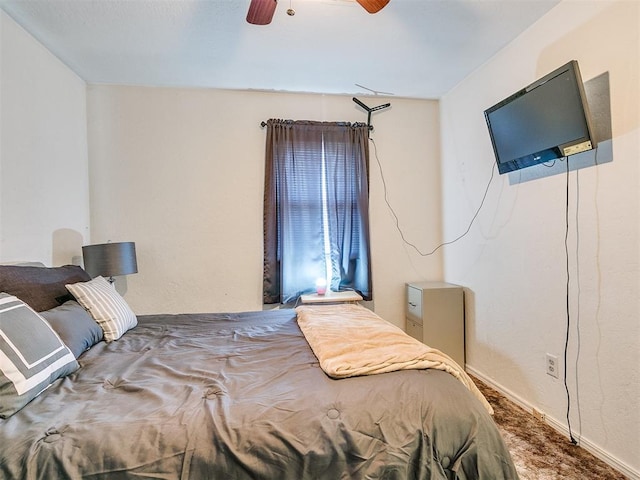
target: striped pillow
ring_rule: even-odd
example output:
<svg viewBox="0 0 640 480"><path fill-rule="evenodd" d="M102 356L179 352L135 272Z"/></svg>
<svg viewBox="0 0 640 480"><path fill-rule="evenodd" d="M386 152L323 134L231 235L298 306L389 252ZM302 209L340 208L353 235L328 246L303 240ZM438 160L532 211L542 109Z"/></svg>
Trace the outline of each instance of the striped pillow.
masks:
<svg viewBox="0 0 640 480"><path fill-rule="evenodd" d="M124 333L137 325L137 318L124 299L107 280L99 276L90 281L66 285L69 291L84 308L88 310L91 315L102 328L105 342L110 342L119 339Z"/></svg>
<svg viewBox="0 0 640 480"><path fill-rule="evenodd" d="M7 418L19 410L36 397L54 381L75 371L79 366L74 355L45 320L30 307L16 297L5 293L0 293L0 418Z"/></svg>

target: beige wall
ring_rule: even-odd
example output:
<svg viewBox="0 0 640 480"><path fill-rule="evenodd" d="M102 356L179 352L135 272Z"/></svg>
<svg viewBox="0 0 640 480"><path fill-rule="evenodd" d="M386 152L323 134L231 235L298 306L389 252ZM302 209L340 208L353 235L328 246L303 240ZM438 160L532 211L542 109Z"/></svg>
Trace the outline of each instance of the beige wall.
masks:
<svg viewBox="0 0 640 480"><path fill-rule="evenodd" d="M0 250L0 261L39 261L49 265L67 264L79 259L82 245L89 235L89 204L86 118L86 84L0 10Z"/></svg>
<svg viewBox="0 0 640 480"><path fill-rule="evenodd" d="M572 397L571 426L583 445L620 467L633 478L640 478L640 400L639 259L640 75L640 2L564 1L442 99L444 236L448 238L464 228L484 193L494 159L482 111L569 60L578 60L599 123L611 128L610 140L602 141L597 152L587 153L601 165L570 172L569 249L571 330L568 354L568 383ZM563 381L545 374L545 353L559 355L562 369L566 319L565 214L566 176L560 161L560 174L549 175L545 166L532 167L519 173L495 177L486 201L469 236L445 251L445 279L467 286L467 361L473 370L502 387L524 403L545 413L552 424L566 427L566 399ZM570 163L581 161L574 155Z"/></svg>
<svg viewBox="0 0 640 480"><path fill-rule="evenodd" d="M140 273L126 277L126 298L138 313L254 310L261 308L262 259L262 208L265 131L259 124L269 118L364 121L367 115L349 97L217 90L102 86L90 86L88 95L92 228L92 242L136 241ZM440 240L439 131L437 101L362 98L373 106L390 101L393 107L373 115L378 158L384 172L388 199L399 217L404 234L417 244L432 246ZM374 299L376 312L404 327L404 281L442 278L440 253L426 260L418 259L402 242L384 198L380 169L371 145L371 215Z"/></svg>

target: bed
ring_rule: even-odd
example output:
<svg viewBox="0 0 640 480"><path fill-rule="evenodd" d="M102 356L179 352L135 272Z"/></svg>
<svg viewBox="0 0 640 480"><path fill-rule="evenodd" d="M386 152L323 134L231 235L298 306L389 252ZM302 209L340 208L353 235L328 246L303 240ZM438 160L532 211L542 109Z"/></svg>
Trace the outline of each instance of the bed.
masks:
<svg viewBox="0 0 640 480"><path fill-rule="evenodd" d="M69 269L77 277L39 283L34 293L25 281L16 286L15 276L38 277L46 275L33 269L26 274L5 271L0 265L0 304L26 304L28 311L46 320L73 358L63 349L60 356L67 359L62 373L43 390L0 420L0 479L98 478L223 479L514 479L518 478L509 454L485 404L451 372L428 367L333 378L326 374L298 323L298 311L291 309L258 312L136 316L135 325L126 328L118 338L107 342L87 317L100 327L91 310L59 286L92 284L79 269ZM37 304L44 292L58 304Z"/></svg>

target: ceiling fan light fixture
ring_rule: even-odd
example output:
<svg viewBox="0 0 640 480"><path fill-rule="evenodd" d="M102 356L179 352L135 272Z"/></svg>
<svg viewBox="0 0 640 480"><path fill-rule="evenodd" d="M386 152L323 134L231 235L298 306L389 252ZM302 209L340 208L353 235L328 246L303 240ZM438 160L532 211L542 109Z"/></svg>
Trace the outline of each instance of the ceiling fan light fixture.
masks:
<svg viewBox="0 0 640 480"><path fill-rule="evenodd" d="M382 9L388 4L390 0L356 0L368 13L372 14L376 13Z"/></svg>
<svg viewBox="0 0 640 480"><path fill-rule="evenodd" d="M270 24L277 6L277 0L251 0L246 19L248 23L256 25L265 25Z"/></svg>

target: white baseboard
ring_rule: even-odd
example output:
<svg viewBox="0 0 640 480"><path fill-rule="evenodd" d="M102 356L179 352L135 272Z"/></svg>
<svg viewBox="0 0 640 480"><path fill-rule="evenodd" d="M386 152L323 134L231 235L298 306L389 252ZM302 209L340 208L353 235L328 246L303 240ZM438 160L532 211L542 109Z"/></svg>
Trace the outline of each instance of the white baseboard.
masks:
<svg viewBox="0 0 640 480"><path fill-rule="evenodd" d="M640 472L632 468L607 452L597 445L585 438L581 437L578 445L587 451L623 474L630 480L640 480ZM465 368L467 372L476 377L489 386L503 395L511 401L528 412L532 412L536 408L521 397L507 389L471 366L466 363ZM544 418L544 422L566 437L568 438L569 434L567 426L556 419L545 414Z"/></svg>

